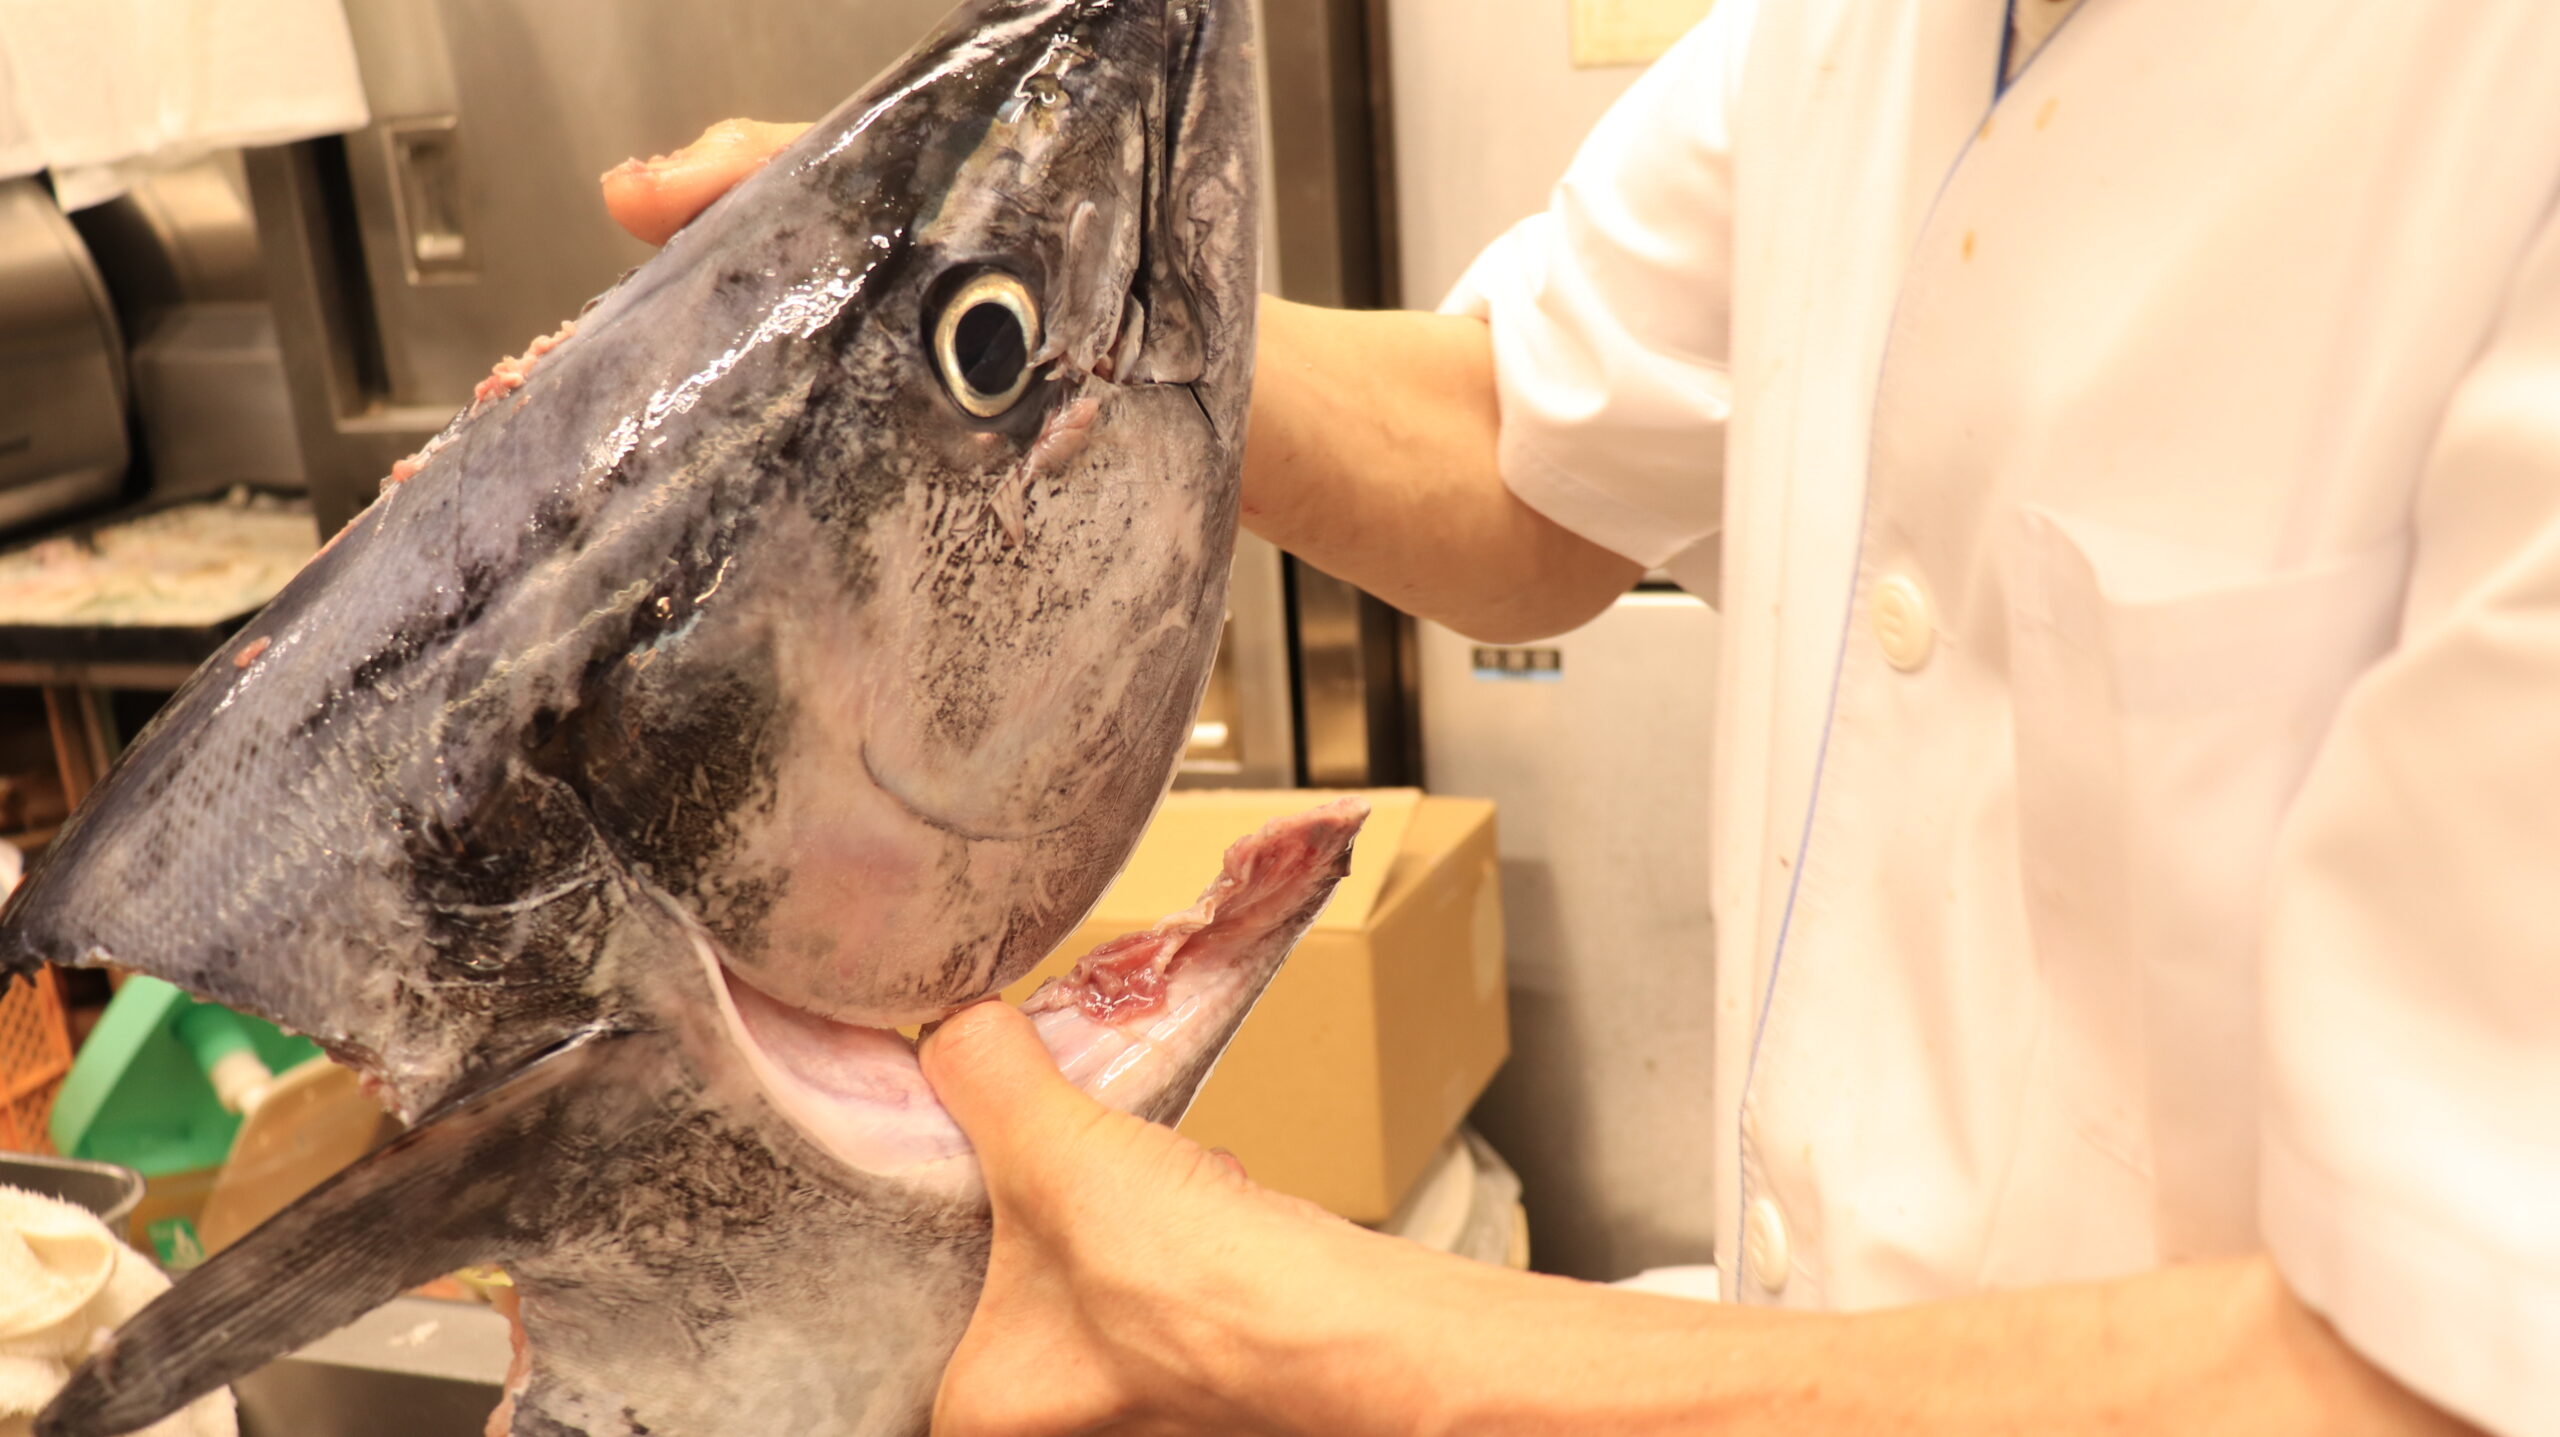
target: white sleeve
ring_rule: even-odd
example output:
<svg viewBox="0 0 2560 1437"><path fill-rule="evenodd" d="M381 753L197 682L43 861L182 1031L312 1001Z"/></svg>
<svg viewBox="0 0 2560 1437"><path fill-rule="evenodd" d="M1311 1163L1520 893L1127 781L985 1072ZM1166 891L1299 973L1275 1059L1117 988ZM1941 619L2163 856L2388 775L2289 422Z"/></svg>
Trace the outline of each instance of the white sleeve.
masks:
<svg viewBox="0 0 2560 1437"><path fill-rule="evenodd" d="M1731 195L1729 122L1754 0L1726 0L1622 96L1587 139L1545 210L1506 233L1478 258L1441 308L1490 320L1501 404L1500 466L1510 488L1532 507L1583 537L1650 567L1712 545L1721 522L1724 427L1732 398L1728 371Z"/></svg>
<svg viewBox="0 0 2560 1437"><path fill-rule="evenodd" d="M2454 393L2415 495L2414 562L2399 646L2351 691L2294 806L2272 880L2263 991L2267 1062L2261 1205L2266 1240L2291 1285L2367 1357L2440 1405L2508 1436L2560 1433L2560 220L2552 221L2528 256L2495 336Z"/></svg>

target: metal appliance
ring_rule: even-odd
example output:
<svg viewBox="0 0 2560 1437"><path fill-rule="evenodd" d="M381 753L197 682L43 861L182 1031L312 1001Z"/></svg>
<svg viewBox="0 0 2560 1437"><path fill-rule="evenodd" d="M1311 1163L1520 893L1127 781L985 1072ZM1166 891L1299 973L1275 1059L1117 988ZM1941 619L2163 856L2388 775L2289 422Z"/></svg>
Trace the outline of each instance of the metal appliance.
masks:
<svg viewBox="0 0 2560 1437"><path fill-rule="evenodd" d="M239 152L222 150L192 163L137 175L123 194L70 215L103 275L126 334L141 336L163 312L188 304L251 303L264 299L263 270Z"/></svg>
<svg viewBox="0 0 2560 1437"><path fill-rule="evenodd" d="M300 488L303 481L289 395L239 152L221 151L186 165L144 173L117 198L80 210L71 217L97 262L130 346L131 395L140 445L137 468L147 475L150 496L163 499L222 491L237 485Z"/></svg>
<svg viewBox="0 0 2560 1437"><path fill-rule="evenodd" d="M951 0L733 0L715 7L676 0L370 0L347 11L374 123L347 136L252 152L248 170L306 469L323 531L333 530L371 498L383 474L445 423L496 359L551 328L649 253L605 218L594 177L636 151L674 148L725 116L816 117L901 54L943 16ZM1248 539L1238 556L1227 642L1182 782L1242 786L1406 781L1413 767L1400 620L1373 599ZM1370 11L1362 0L1262 0L1271 125L1267 267L1273 289L1314 302L1369 305L1393 298L1383 247Z"/></svg>
<svg viewBox="0 0 2560 1437"><path fill-rule="evenodd" d="M1698 598L1650 587L1627 596L1587 627L1543 645L1490 649L1428 624L1419 638L1423 772L1434 790L1498 800L1515 1052L1470 1119L1521 1173L1538 1268L1597 1280L1708 1260L1712 1244L1713 925L1708 899L1709 771L1718 619ZM1671 33L1704 10L1698 0L1387 0L1397 111L1394 165L1401 266L1410 300L1428 304L1449 290L1482 247L1523 216L1538 211L1588 130L1640 70L1576 67L1572 57L1593 26Z"/></svg>
<svg viewBox="0 0 2560 1437"><path fill-rule="evenodd" d="M0 182L0 530L9 530L112 499L120 491L129 459L124 345L110 297L79 235L44 186L34 178Z"/></svg>

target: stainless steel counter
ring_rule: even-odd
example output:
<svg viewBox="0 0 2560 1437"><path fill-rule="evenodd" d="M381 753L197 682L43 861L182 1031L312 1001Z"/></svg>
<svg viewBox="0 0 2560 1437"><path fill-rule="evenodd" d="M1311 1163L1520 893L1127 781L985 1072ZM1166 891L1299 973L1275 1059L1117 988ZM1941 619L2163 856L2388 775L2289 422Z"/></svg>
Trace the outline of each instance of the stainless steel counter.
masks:
<svg viewBox="0 0 2560 1437"><path fill-rule="evenodd" d="M479 1437L499 1398L511 1355L506 1322L493 1310L475 1303L399 1298L289 1358L272 1363L237 1383L242 1437Z"/></svg>

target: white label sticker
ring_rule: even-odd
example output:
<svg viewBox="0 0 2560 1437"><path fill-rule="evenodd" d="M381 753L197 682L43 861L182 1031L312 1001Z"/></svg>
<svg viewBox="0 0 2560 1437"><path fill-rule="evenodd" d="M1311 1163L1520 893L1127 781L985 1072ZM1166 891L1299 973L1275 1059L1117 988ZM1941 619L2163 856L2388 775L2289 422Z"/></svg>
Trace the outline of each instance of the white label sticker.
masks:
<svg viewBox="0 0 2560 1437"><path fill-rule="evenodd" d="M1709 13L1715 0L1570 0L1572 59L1577 69L1650 64Z"/></svg>
<svg viewBox="0 0 2560 1437"><path fill-rule="evenodd" d="M1490 680L1514 679L1553 682L1563 678L1563 656L1561 650L1550 648L1514 648L1478 646L1472 650L1472 667L1475 678Z"/></svg>

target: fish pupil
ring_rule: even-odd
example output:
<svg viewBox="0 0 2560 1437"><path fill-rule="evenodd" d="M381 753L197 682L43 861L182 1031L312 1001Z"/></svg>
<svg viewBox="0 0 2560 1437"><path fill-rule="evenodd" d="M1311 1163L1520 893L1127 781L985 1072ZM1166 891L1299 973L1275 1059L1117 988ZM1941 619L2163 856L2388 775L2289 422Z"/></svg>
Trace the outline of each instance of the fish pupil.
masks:
<svg viewBox="0 0 2560 1437"><path fill-rule="evenodd" d="M1011 391L1028 362L1026 339L1019 319L1008 307L991 301L971 306L961 317L953 334L953 351L966 384L980 395L999 396Z"/></svg>

